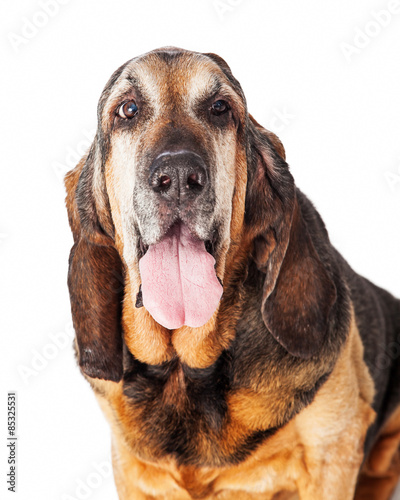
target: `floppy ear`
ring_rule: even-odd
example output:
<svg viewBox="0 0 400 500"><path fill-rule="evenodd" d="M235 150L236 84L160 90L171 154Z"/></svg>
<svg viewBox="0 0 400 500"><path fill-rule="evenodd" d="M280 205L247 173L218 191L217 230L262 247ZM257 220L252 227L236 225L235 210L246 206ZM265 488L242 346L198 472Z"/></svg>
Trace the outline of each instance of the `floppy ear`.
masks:
<svg viewBox="0 0 400 500"><path fill-rule="evenodd" d="M250 113L249 117L253 126L261 133L261 136L264 135L267 137L276 153L284 160L286 159L286 155L284 147L280 139L272 132L263 128L254 118Z"/></svg>
<svg viewBox="0 0 400 500"><path fill-rule="evenodd" d="M253 240L253 258L259 270L265 273L261 311L265 325L276 340L292 355L306 359L318 353L322 346L327 328L330 310L336 299L336 288L315 249L299 206L293 179L284 158L284 149L277 137L264 129L251 118L248 127L248 157L249 169L246 202L245 222Z"/></svg>
<svg viewBox="0 0 400 500"><path fill-rule="evenodd" d="M79 366L87 376L119 382L122 376L122 352L121 307L124 283L122 263L113 241L113 227L108 206L108 199L101 181L93 182L94 177L101 174L100 161L95 139L88 156L82 159L76 168L66 175L65 182L67 192L66 203L71 228L74 238L74 245L70 253L68 279L72 316L75 330Z"/></svg>

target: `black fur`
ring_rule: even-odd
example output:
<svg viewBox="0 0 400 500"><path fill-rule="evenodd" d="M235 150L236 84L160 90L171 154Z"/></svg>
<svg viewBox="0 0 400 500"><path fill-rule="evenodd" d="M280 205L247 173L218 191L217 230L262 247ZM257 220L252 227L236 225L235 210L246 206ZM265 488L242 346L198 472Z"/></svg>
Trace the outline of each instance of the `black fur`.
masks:
<svg viewBox="0 0 400 500"><path fill-rule="evenodd" d="M80 178L76 196L83 233L71 252L69 279L72 309L78 342L80 363L84 372L91 376L117 381L123 376L124 393L132 410L132 425L141 426L142 441L132 444L139 455L150 449L159 456L151 455L150 460L171 454L180 465L217 466L238 463L309 404L332 372L348 334L352 304L365 350L364 357L375 384L376 394L373 406L378 416L367 436L365 451L370 450L382 426L400 402L400 301L355 273L332 246L323 222L310 201L295 186L287 164L277 152L267 133L252 125L248 122L240 124L238 140L247 141L248 179L245 207L245 228L254 235L254 247L245 269L225 285L224 300L229 300L233 312L242 311L235 327L235 338L214 364L206 369L189 368L177 359L157 366L146 365L133 357L123 342L120 321L123 278L116 281L115 271L122 277L122 264L116 251L112 246L113 227L100 220L92 190L95 164L102 169L110 147L108 132L100 127ZM250 432L237 443L234 450L223 450L220 445L225 424L229 423L228 396L238 389L250 389L256 393L271 389L272 398L265 397L265 405L276 418L269 427ZM306 251L312 265L307 269L315 285L302 295L290 282L291 273L298 268ZM207 54L220 67L245 105L243 92L224 60L212 54ZM104 90L98 109L100 123L104 105L114 84L126 65L114 73ZM168 61L179 56L179 49L163 49L156 52L161 59ZM213 452L207 458L199 452L201 441ZM142 306L139 292L136 306ZM176 384L171 392L167 384Z"/></svg>

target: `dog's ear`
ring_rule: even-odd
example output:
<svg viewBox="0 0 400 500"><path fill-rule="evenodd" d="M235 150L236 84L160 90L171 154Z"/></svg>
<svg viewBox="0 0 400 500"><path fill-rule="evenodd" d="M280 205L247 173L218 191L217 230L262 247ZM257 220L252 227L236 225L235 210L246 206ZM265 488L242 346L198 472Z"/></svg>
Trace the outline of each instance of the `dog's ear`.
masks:
<svg viewBox="0 0 400 500"><path fill-rule="evenodd" d="M253 251L252 256L259 270L265 274L261 311L265 325L276 340L292 355L306 359L318 353L322 346L327 328L330 310L336 299L336 288L315 249L299 206L293 179L284 158L284 149L277 137L264 129L250 117L248 128L248 181L246 197L245 222L253 242Z"/></svg>
<svg viewBox="0 0 400 500"><path fill-rule="evenodd" d="M107 380L118 381L122 378L122 353L121 308L124 284L122 262L114 245L113 234L113 226L109 210L108 199L103 183L99 180L94 181L96 175L100 178L101 174L100 155L96 138L86 158L83 158L74 170L66 175L65 184L67 192L66 203L71 228L74 238L74 244L70 253L68 279L72 315L76 338L78 360L81 370L88 376Z"/></svg>
<svg viewBox="0 0 400 500"><path fill-rule="evenodd" d="M253 126L260 131L261 135L265 135L267 137L276 153L284 160L286 159L286 155L284 147L281 141L277 135L272 132L268 130L263 128L254 118L250 113L249 118L251 122L252 126Z"/></svg>

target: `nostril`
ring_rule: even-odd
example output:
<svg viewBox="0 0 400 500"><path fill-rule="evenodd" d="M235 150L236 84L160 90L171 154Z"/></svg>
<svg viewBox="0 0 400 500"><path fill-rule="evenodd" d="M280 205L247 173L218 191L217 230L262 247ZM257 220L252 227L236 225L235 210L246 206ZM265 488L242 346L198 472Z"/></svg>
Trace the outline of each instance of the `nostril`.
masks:
<svg viewBox="0 0 400 500"><path fill-rule="evenodd" d="M197 173L192 173L187 177L187 181L186 188L190 190L199 191L203 189L204 185L204 181L202 177L202 176Z"/></svg>
<svg viewBox="0 0 400 500"><path fill-rule="evenodd" d="M150 180L150 184L153 190L157 192L166 192L170 187L172 183L171 177L170 177L166 174L160 173L162 174L154 175Z"/></svg>
<svg viewBox="0 0 400 500"><path fill-rule="evenodd" d="M162 175L159 179L159 185L160 187L165 189L169 187L171 184L171 179L170 177L166 175Z"/></svg>

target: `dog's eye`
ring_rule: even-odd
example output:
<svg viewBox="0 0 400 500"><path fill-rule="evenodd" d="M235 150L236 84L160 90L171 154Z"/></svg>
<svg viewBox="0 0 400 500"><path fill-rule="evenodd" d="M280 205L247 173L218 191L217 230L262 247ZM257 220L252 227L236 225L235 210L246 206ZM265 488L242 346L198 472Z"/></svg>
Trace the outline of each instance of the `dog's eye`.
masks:
<svg viewBox="0 0 400 500"><path fill-rule="evenodd" d="M214 102L211 108L212 113L217 116L221 115L227 112L230 108L229 104L226 101L222 100L218 100Z"/></svg>
<svg viewBox="0 0 400 500"><path fill-rule="evenodd" d="M136 104L133 100L124 103L118 108L117 113L121 118L130 119L134 117L137 113L138 112L138 108Z"/></svg>

